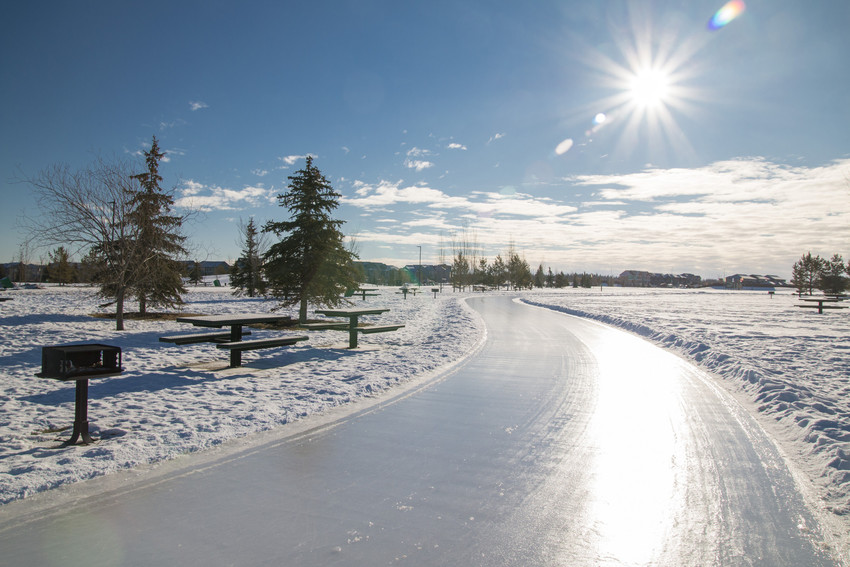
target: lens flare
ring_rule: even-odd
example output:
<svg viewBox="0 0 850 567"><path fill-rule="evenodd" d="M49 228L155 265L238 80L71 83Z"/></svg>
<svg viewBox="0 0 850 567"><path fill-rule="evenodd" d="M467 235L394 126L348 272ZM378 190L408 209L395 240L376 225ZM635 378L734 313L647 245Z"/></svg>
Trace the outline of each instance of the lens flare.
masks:
<svg viewBox="0 0 850 567"><path fill-rule="evenodd" d="M558 155L563 155L571 149L574 143L571 138L567 138L557 145L555 152Z"/></svg>
<svg viewBox="0 0 850 567"><path fill-rule="evenodd" d="M731 0L718 10L710 20L708 24L708 29L713 30L719 29L725 26L734 19L738 17L745 9L745 3L741 0Z"/></svg>
<svg viewBox="0 0 850 567"><path fill-rule="evenodd" d="M599 113L595 115L593 122L595 126L598 126L604 123L607 119L607 117L605 113Z"/></svg>

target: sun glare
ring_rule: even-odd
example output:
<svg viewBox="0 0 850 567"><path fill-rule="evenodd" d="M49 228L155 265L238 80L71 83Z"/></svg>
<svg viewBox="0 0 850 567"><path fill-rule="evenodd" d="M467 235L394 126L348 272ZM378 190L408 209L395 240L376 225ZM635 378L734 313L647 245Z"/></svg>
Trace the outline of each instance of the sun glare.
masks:
<svg viewBox="0 0 850 567"><path fill-rule="evenodd" d="M635 74L631 80L629 86L629 91L631 99L638 107L657 107L667 102L669 83L669 79L665 72L658 69L644 69Z"/></svg>
<svg viewBox="0 0 850 567"><path fill-rule="evenodd" d="M582 110L590 116L602 117L602 121L595 118L584 139L574 143L585 144L601 129L619 133L614 151L623 154L644 153L654 162L671 154L692 155L693 150L676 118L699 112L698 103L705 99L705 94L691 84L692 79L700 74L701 69L696 55L709 40L707 36L690 33L686 21L656 20L653 12L637 7L626 12L621 21L610 23L612 34L618 53L612 50L585 49L580 56L597 76L598 84L610 91L609 95L589 102Z"/></svg>

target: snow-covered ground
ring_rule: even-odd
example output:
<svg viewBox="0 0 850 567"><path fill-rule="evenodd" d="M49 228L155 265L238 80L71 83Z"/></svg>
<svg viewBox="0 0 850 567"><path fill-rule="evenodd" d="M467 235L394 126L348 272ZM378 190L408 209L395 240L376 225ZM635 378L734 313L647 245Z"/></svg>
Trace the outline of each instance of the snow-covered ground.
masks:
<svg viewBox="0 0 850 567"><path fill-rule="evenodd" d="M624 328L676 352L722 378L721 382L758 416L763 426L778 442L789 459L810 481L826 507L850 525L850 310L831 310L819 315L816 309L798 308L799 298L789 291L779 291L772 298L766 291L680 290L617 288L595 288L591 290L537 291L523 295L525 301Z"/></svg>
<svg viewBox="0 0 850 567"><path fill-rule="evenodd" d="M287 348L246 352L242 369L227 369L227 354L210 344L175 346L157 341L160 336L196 332L196 328L170 321L126 321L127 332L115 332L114 321L90 317L99 301L93 289L68 287L6 292L15 299L0 306L0 504L60 485L145 463L153 463L267 429L416 380L473 352L486 333L478 317L464 305L462 295L447 290L435 299L429 291L404 299L395 288L381 288L380 295L354 304L392 309L365 322L406 324L400 331L362 336L360 349L346 350L347 335L338 331L309 332L309 341ZM590 290L535 291L522 294L526 301L625 328L680 353L716 375L758 416L799 470L805 473L829 510L850 520L850 309L819 314L813 309L797 309L798 299L790 293L732 292L709 290L648 290L597 288ZM60 441L69 437L74 414L74 384L34 377L41 364L41 346L93 341L122 347L126 371L117 377L90 380L89 418L93 434L103 440L92 445L58 448ZM274 302L233 297L228 288L193 288L186 297L186 313L268 312ZM273 331L254 330L255 338Z"/></svg>
<svg viewBox="0 0 850 567"><path fill-rule="evenodd" d="M309 340L292 347L244 352L242 368L229 369L227 352L208 344L177 346L157 341L160 336L210 331L171 321L127 320L125 332L116 332L114 320L91 318L100 302L92 288L54 287L41 290L18 290L4 294L15 298L0 305L0 504L71 482L146 463L153 463L212 446L233 438L269 429L359 398L374 396L395 385L417 379L474 351L484 335L483 323L455 294L424 292L406 299L393 288L383 288L378 298L354 299L354 306L389 307L390 313L360 318L363 323L407 325L398 331L361 336L359 349L347 350L348 333L336 331L283 331L287 334L308 334ZM74 383L34 377L41 369L41 347L69 343L99 343L121 347L125 371L119 376L90 380L88 417L92 434L102 440L88 446L60 447L60 441L69 439L74 418ZM259 313L271 311L275 302L231 296L229 288L193 288L185 298L184 313ZM281 332L252 329L254 339Z"/></svg>

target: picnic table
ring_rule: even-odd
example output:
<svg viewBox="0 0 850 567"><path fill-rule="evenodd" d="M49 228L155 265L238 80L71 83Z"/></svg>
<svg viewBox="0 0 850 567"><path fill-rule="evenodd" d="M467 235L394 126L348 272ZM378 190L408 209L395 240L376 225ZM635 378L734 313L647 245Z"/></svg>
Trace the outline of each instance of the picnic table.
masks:
<svg viewBox="0 0 850 567"><path fill-rule="evenodd" d="M346 330L349 332L349 348L353 349L358 347L358 333L370 334L374 333L394 331L405 326L403 325L371 326L367 327L363 326L359 326L359 317L369 315L379 315L391 310L384 308L366 309L346 308L340 309L328 309L316 310L316 313L331 317L343 317L349 320L347 325L343 322L330 322L326 324L320 323L311 327L315 329ZM308 324L304 326L311 328Z"/></svg>
<svg viewBox="0 0 850 567"><path fill-rule="evenodd" d="M229 337L226 333L216 333L197 335L190 335L171 337L160 337L161 341L183 344L190 342L216 342L218 348L230 350L230 367L241 367L241 351L284 346L288 346L300 341L307 340L307 336L289 336L247 341L243 341L243 326L265 323L276 324L290 321L291 317L287 315L267 314L223 314L221 315L210 315L179 317L175 321L182 323L188 323L194 326L212 328L230 327Z"/></svg>
<svg viewBox="0 0 850 567"><path fill-rule="evenodd" d="M376 293L372 293L379 290L376 288L356 288L358 289L348 290L345 296L360 294L363 300L365 301L366 297L376 297L379 295Z"/></svg>
<svg viewBox="0 0 850 567"><path fill-rule="evenodd" d="M415 296L418 290L417 288L413 287L401 286L403 287L399 288L400 291L398 292L404 294L404 298L406 301L407 295L408 293L412 293Z"/></svg>
<svg viewBox="0 0 850 567"><path fill-rule="evenodd" d="M809 303L810 304L799 304L796 306L803 308L817 308L819 314L823 314L823 309L846 309L848 306L838 305L824 305L829 304L838 303L844 300L842 298L834 297L824 297L822 298L801 298L801 301Z"/></svg>

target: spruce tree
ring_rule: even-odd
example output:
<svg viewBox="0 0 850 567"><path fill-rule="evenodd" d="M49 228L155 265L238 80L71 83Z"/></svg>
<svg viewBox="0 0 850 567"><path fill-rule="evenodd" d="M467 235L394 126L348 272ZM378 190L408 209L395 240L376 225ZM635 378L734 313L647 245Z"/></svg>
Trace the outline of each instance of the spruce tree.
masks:
<svg viewBox="0 0 850 567"><path fill-rule="evenodd" d="M291 220L266 223L262 231L272 233L282 239L270 247L264 257L266 274L271 294L281 300L281 306L299 305L299 322L306 322L308 303L324 306L334 307L344 303L343 295L346 290L357 286L352 263L358 256L345 246L344 237L340 229L344 221L334 219L331 214L338 206L338 199L342 196L335 192L329 182L312 163L312 157L307 156L305 168L288 177L290 182L287 192L278 196L279 204L289 210Z"/></svg>
<svg viewBox="0 0 850 567"><path fill-rule="evenodd" d="M71 282L74 276L74 269L70 262L70 255L64 246L59 246L55 251L49 254L50 260L48 271L50 278L61 286Z"/></svg>
<svg viewBox="0 0 850 567"><path fill-rule="evenodd" d="M263 277L263 264L261 246L262 237L252 217L246 225L239 227L244 239L241 257L236 260L231 268L231 285L234 289L233 294L254 297L265 293L266 286Z"/></svg>
<svg viewBox="0 0 850 567"><path fill-rule="evenodd" d="M819 285L820 289L829 294L842 294L847 288L848 284L848 280L844 275L846 270L842 256L836 253L831 259L823 261L819 277Z"/></svg>
<svg viewBox="0 0 850 567"><path fill-rule="evenodd" d="M174 203L173 197L163 191L160 185L163 178L158 173L159 163L166 153L161 152L154 135L150 151L144 152L147 171L131 176L139 182L140 188L133 190L130 201L131 211L128 220L137 227L137 239L134 246L134 276L131 287L132 293L138 298L140 314L145 315L147 305L169 307L182 304L181 295L186 292L182 279L182 267L177 257L188 254L183 245L185 238L179 232L182 225L182 217L170 214Z"/></svg>

